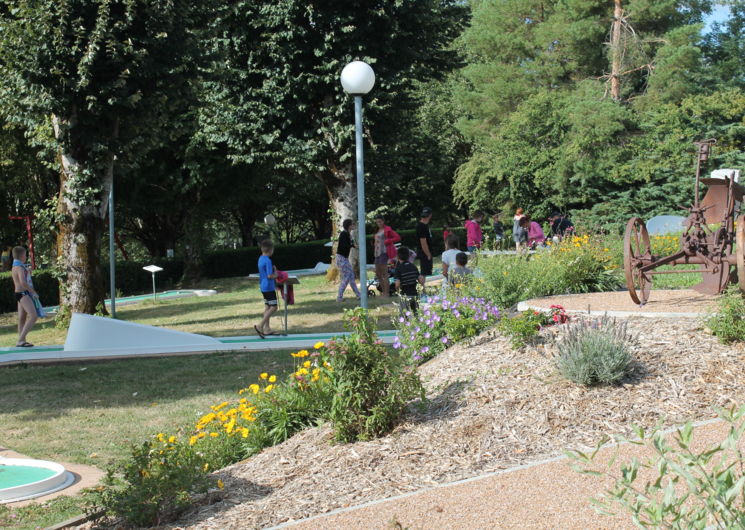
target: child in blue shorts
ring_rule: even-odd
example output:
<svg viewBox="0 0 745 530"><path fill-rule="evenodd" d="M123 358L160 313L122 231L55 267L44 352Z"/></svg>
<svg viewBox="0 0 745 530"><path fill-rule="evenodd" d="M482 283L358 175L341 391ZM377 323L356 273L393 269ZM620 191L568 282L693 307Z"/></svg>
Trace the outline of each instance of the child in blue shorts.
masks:
<svg viewBox="0 0 745 530"><path fill-rule="evenodd" d="M265 306L263 318L260 324L253 327L262 339L267 335L279 335L270 329L269 321L273 313L277 312L278 304L276 290L275 280L277 276L276 272L276 268L273 264L271 258L274 249L273 244L270 240L263 240L260 246L262 254L258 261L258 265L260 280L260 287L264 300Z"/></svg>

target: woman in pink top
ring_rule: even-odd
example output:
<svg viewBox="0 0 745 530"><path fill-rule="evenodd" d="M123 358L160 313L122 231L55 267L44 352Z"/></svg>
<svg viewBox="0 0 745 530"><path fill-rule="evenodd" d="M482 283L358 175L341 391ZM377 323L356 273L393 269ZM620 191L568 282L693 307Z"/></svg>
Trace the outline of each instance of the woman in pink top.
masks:
<svg viewBox="0 0 745 530"><path fill-rule="evenodd" d="M484 216L483 212L477 210L471 214L471 219L467 220L464 225L466 229L467 241L467 249L469 253L479 249L483 240L483 236L480 223L482 222Z"/></svg>
<svg viewBox="0 0 745 530"><path fill-rule="evenodd" d="M543 244L546 239L545 235L540 224L535 221L529 220L528 237L528 244L531 248L535 248L539 244Z"/></svg>
<svg viewBox="0 0 745 530"><path fill-rule="evenodd" d="M374 260L376 276L382 292L382 297L390 297L388 268L388 264L390 260L395 258L397 251L395 247L395 243L400 241L401 237L389 226L385 224L385 221L382 215L378 215L375 219L377 229L374 235Z"/></svg>

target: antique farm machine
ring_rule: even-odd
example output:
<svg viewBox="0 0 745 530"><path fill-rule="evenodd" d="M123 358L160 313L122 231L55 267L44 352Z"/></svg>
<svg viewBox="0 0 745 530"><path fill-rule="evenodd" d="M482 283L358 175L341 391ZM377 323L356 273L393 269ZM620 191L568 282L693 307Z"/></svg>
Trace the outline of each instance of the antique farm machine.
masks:
<svg viewBox="0 0 745 530"><path fill-rule="evenodd" d="M692 288L703 294L721 294L730 282L739 282L740 289L745 293L745 215L738 215L745 190L736 180L734 171L723 178L700 178L702 166L708 159L714 140L709 139L695 143L698 147L694 202L691 207L681 207L689 213L683 225L683 232L680 239L680 250L668 256L657 256L652 254L649 235L642 218L633 217L627 223L624 241L624 270L630 298L637 304L644 305L648 301L653 275L662 274L691 273L691 269L654 270L662 266L692 264L699 265L703 280ZM699 201L701 183L708 187L704 200Z"/></svg>

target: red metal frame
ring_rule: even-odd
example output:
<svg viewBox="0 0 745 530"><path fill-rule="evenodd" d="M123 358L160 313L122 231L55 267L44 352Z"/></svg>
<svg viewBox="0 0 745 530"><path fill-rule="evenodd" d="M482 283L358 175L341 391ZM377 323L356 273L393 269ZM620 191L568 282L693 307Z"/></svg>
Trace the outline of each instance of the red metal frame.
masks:
<svg viewBox="0 0 745 530"><path fill-rule="evenodd" d="M24 220L26 224L26 228L28 240L29 254L31 261L32 269L36 269L33 236L32 220L34 219L34 215L28 215L26 216L7 216L11 220Z"/></svg>

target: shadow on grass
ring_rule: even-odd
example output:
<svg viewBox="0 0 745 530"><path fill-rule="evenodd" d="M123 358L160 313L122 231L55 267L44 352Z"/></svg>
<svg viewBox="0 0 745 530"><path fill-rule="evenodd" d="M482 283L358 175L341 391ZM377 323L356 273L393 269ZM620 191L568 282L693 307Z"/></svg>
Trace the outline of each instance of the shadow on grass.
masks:
<svg viewBox="0 0 745 530"><path fill-rule="evenodd" d="M239 299L231 300L221 300L216 305L215 301L206 298L201 301L187 302L167 303L154 305L124 306L119 313L120 317L128 321L138 320L138 321L157 318L166 318L175 317L191 311L200 311L217 310L236 305L248 305L248 301Z"/></svg>
<svg viewBox="0 0 745 530"><path fill-rule="evenodd" d="M286 350L270 352L230 352L180 357L117 360L50 365L19 365L0 368L0 376L3 382L3 391L0 395L0 413L17 414L19 419L31 422L65 415L69 409L97 409L102 416L108 407L146 407L155 402L164 404L207 394L232 394L256 380L260 373L267 372L283 377L292 370L293 360Z"/></svg>

